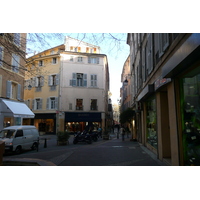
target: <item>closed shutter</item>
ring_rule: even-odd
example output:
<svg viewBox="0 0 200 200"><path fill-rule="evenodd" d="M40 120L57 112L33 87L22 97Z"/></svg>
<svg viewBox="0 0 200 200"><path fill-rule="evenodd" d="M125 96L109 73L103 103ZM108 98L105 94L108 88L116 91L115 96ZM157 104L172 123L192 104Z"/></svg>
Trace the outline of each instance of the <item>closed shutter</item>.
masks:
<svg viewBox="0 0 200 200"><path fill-rule="evenodd" d="M7 98L11 98L11 81L7 81L6 88L6 96Z"/></svg>
<svg viewBox="0 0 200 200"><path fill-rule="evenodd" d="M17 99L20 100L21 100L21 86L22 85L18 84L17 93Z"/></svg>
<svg viewBox="0 0 200 200"><path fill-rule="evenodd" d="M51 75L49 75L48 78L48 85L51 86L52 86L53 83L53 79Z"/></svg>
<svg viewBox="0 0 200 200"><path fill-rule="evenodd" d="M56 74L56 85L59 85L59 74Z"/></svg>
<svg viewBox="0 0 200 200"><path fill-rule="evenodd" d="M87 74L83 74L83 86L86 87L87 87Z"/></svg>
<svg viewBox="0 0 200 200"><path fill-rule="evenodd" d="M39 108L41 111L42 107L43 99L41 97L39 105Z"/></svg>
<svg viewBox="0 0 200 200"><path fill-rule="evenodd" d="M50 98L47 98L46 107L47 110L49 110L49 106Z"/></svg>
<svg viewBox="0 0 200 200"><path fill-rule="evenodd" d="M55 97L55 109L58 109L58 97Z"/></svg>
<svg viewBox="0 0 200 200"><path fill-rule="evenodd" d="M92 58L88 57L88 63L91 63L91 59Z"/></svg>

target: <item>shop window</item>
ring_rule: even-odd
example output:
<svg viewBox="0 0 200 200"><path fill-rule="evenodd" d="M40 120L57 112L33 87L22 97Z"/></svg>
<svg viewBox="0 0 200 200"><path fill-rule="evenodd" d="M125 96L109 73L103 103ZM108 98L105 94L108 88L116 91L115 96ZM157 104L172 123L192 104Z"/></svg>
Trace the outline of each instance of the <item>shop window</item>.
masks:
<svg viewBox="0 0 200 200"><path fill-rule="evenodd" d="M76 110L83 110L83 99L76 99Z"/></svg>
<svg viewBox="0 0 200 200"><path fill-rule="evenodd" d="M152 146L157 149L157 132L156 128L157 124L156 119L156 102L155 98L151 99L146 102L146 109L147 117L146 115L147 127L147 142Z"/></svg>
<svg viewBox="0 0 200 200"><path fill-rule="evenodd" d="M183 145L184 165L200 165L200 67L197 67L196 69L190 72L184 76L181 80L181 96L180 101L181 99L182 120L183 138L182 136Z"/></svg>
<svg viewBox="0 0 200 200"><path fill-rule="evenodd" d="M90 105L91 110L98 110L97 107L97 99L91 99L91 107Z"/></svg>

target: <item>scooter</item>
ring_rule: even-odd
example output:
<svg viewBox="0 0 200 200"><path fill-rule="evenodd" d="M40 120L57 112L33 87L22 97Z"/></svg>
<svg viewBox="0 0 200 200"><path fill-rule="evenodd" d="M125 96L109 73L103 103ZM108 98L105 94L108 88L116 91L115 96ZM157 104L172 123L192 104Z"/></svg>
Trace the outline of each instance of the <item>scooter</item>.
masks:
<svg viewBox="0 0 200 200"><path fill-rule="evenodd" d="M92 142L92 139L90 134L85 131L84 130L81 134L80 130L79 132L77 132L74 136L73 144L77 144L79 142L85 142L89 144L93 143Z"/></svg>
<svg viewBox="0 0 200 200"><path fill-rule="evenodd" d="M90 135L93 141L96 142L98 141L98 133L96 132L91 132Z"/></svg>

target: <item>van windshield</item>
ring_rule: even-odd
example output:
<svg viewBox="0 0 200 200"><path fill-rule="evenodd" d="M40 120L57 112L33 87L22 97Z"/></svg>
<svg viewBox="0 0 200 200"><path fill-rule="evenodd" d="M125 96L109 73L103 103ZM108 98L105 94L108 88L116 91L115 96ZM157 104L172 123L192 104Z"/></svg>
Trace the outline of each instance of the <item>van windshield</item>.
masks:
<svg viewBox="0 0 200 200"><path fill-rule="evenodd" d="M11 129L9 130L4 130L0 131L0 138L12 138L14 135L15 130Z"/></svg>

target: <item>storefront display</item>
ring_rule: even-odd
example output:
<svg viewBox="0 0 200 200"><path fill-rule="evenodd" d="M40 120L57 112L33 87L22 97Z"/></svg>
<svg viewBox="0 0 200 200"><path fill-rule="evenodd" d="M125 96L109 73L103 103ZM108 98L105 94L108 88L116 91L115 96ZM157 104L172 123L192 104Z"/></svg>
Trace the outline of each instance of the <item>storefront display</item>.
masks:
<svg viewBox="0 0 200 200"><path fill-rule="evenodd" d="M147 127L147 142L152 146L157 149L157 134L156 125L157 127L156 120L156 102L155 98L153 98L149 99L146 103L146 109L147 117L146 115Z"/></svg>
<svg viewBox="0 0 200 200"><path fill-rule="evenodd" d="M184 159L184 165L200 165L200 67L197 67L197 68L191 71L185 75L184 76L181 80L181 100L182 122L182 128L183 132L182 135L183 149Z"/></svg>

